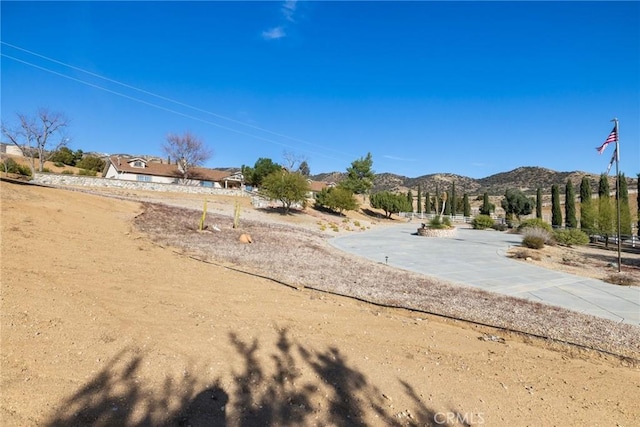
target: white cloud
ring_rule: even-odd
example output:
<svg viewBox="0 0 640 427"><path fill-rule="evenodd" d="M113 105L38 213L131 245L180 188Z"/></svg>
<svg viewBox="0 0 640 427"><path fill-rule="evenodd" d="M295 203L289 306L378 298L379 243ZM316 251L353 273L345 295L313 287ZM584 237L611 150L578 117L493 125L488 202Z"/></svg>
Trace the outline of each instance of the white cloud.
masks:
<svg viewBox="0 0 640 427"><path fill-rule="evenodd" d="M280 39L286 36L286 34L282 26L280 26L267 30L263 31L262 34L263 39L268 40Z"/></svg>
<svg viewBox="0 0 640 427"><path fill-rule="evenodd" d="M294 15L297 5L297 1L299 0L285 0L285 1L282 7L282 12L285 18L289 21L294 22Z"/></svg>

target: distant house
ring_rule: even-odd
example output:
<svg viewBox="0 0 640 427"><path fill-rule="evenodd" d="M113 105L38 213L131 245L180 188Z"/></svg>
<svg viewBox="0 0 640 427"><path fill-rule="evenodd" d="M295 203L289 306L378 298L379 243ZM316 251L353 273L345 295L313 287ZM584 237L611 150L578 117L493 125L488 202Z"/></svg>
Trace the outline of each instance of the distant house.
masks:
<svg viewBox="0 0 640 427"><path fill-rule="evenodd" d="M309 198L315 198L315 195L320 192L326 188L335 187L336 184L322 181L315 181L308 179L307 181L309 185L310 192L309 193Z"/></svg>
<svg viewBox="0 0 640 427"><path fill-rule="evenodd" d="M129 158L118 156L110 156L107 160L103 176L108 179L114 179L143 182L190 185L214 188L241 188L244 182L244 178L241 172L230 173L223 171L198 167L190 168L188 179L184 179L178 165L159 161L149 161L141 157Z"/></svg>
<svg viewBox="0 0 640 427"><path fill-rule="evenodd" d="M0 143L0 153L3 154L11 155L16 156L24 156L22 149L14 144Z"/></svg>

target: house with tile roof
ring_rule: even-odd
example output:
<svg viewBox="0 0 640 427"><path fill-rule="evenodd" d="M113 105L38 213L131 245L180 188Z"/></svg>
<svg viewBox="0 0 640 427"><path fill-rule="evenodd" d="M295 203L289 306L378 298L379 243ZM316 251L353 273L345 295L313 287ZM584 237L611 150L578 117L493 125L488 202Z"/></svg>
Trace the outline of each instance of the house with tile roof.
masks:
<svg viewBox="0 0 640 427"><path fill-rule="evenodd" d="M199 167L189 168L189 177L185 179L178 165L161 161L152 161L139 157L128 158L121 156L109 156L103 174L104 178L133 181L172 184L177 184L227 189L234 188L241 188L244 184L244 177L240 171L233 173L218 170Z"/></svg>

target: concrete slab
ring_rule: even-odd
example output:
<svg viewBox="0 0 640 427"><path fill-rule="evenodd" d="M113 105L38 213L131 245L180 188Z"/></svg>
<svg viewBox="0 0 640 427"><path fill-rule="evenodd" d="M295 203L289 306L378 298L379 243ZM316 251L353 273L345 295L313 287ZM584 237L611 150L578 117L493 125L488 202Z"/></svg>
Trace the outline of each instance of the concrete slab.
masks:
<svg viewBox="0 0 640 427"><path fill-rule="evenodd" d="M520 246L521 236L490 230L474 230L466 228L457 228L455 236L447 238L428 238L415 235L418 223L412 222L334 238L329 241L336 248L374 261L455 283L562 307L576 311L635 325L640 325L640 288L615 286L601 281L546 269L507 258L506 251L512 246Z"/></svg>

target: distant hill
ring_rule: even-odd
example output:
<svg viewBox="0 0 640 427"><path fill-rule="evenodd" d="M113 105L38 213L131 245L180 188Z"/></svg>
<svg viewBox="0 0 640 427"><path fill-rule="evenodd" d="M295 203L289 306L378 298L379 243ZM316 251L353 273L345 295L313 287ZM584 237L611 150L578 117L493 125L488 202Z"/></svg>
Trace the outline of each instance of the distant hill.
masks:
<svg viewBox="0 0 640 427"><path fill-rule="evenodd" d="M437 187L440 192L450 189L454 181L459 194L466 192L471 195L480 195L486 192L490 195L496 196L503 195L507 188L517 188L530 195L534 195L539 186L544 194L550 194L552 185L559 184L562 193L568 178L572 181L577 194L583 177L586 176L591 180L592 192L597 192L598 184L600 178L598 174L592 174L578 171L566 172L560 172L538 167L520 167L511 171L499 173L485 178L477 179L453 174L443 173L426 175L415 178L411 178L390 173L382 173L375 176L373 191L407 192L409 189L416 193L419 185L422 192L434 193ZM347 175L345 173L333 172L315 175L310 178L318 181L339 182ZM637 190L637 181L635 177L627 177L628 186L629 190ZM609 176L611 190L615 189L615 176Z"/></svg>
<svg viewBox="0 0 640 427"><path fill-rule="evenodd" d="M593 194L597 193L600 174L592 174L580 171L564 172L559 172L539 167L528 166L517 168L508 172L503 172L479 179L448 173L440 173L425 175L415 178L411 178L391 173L380 173L375 175L373 192L384 191L400 192L405 193L410 190L416 195L419 185L422 192L435 193L437 188L440 192L450 190L453 182L455 182L457 194L467 193L473 196L482 195L485 191L491 196L502 196L508 188L520 189L528 195L535 195L538 186L542 189L543 194L550 194L552 185L558 184L563 192L567 179L571 180L578 195L581 181L584 176L590 177ZM346 172L330 172L309 176L313 180L318 181L338 183L346 177ZM638 191L637 177L627 177L628 189L632 192ZM213 169L233 173L239 171L238 167L219 167ZM609 185L612 192L615 188L615 176L609 176ZM164 161L164 159L157 157L155 161ZM132 157L129 155L121 154L125 157ZM147 158L151 156L140 156Z"/></svg>

